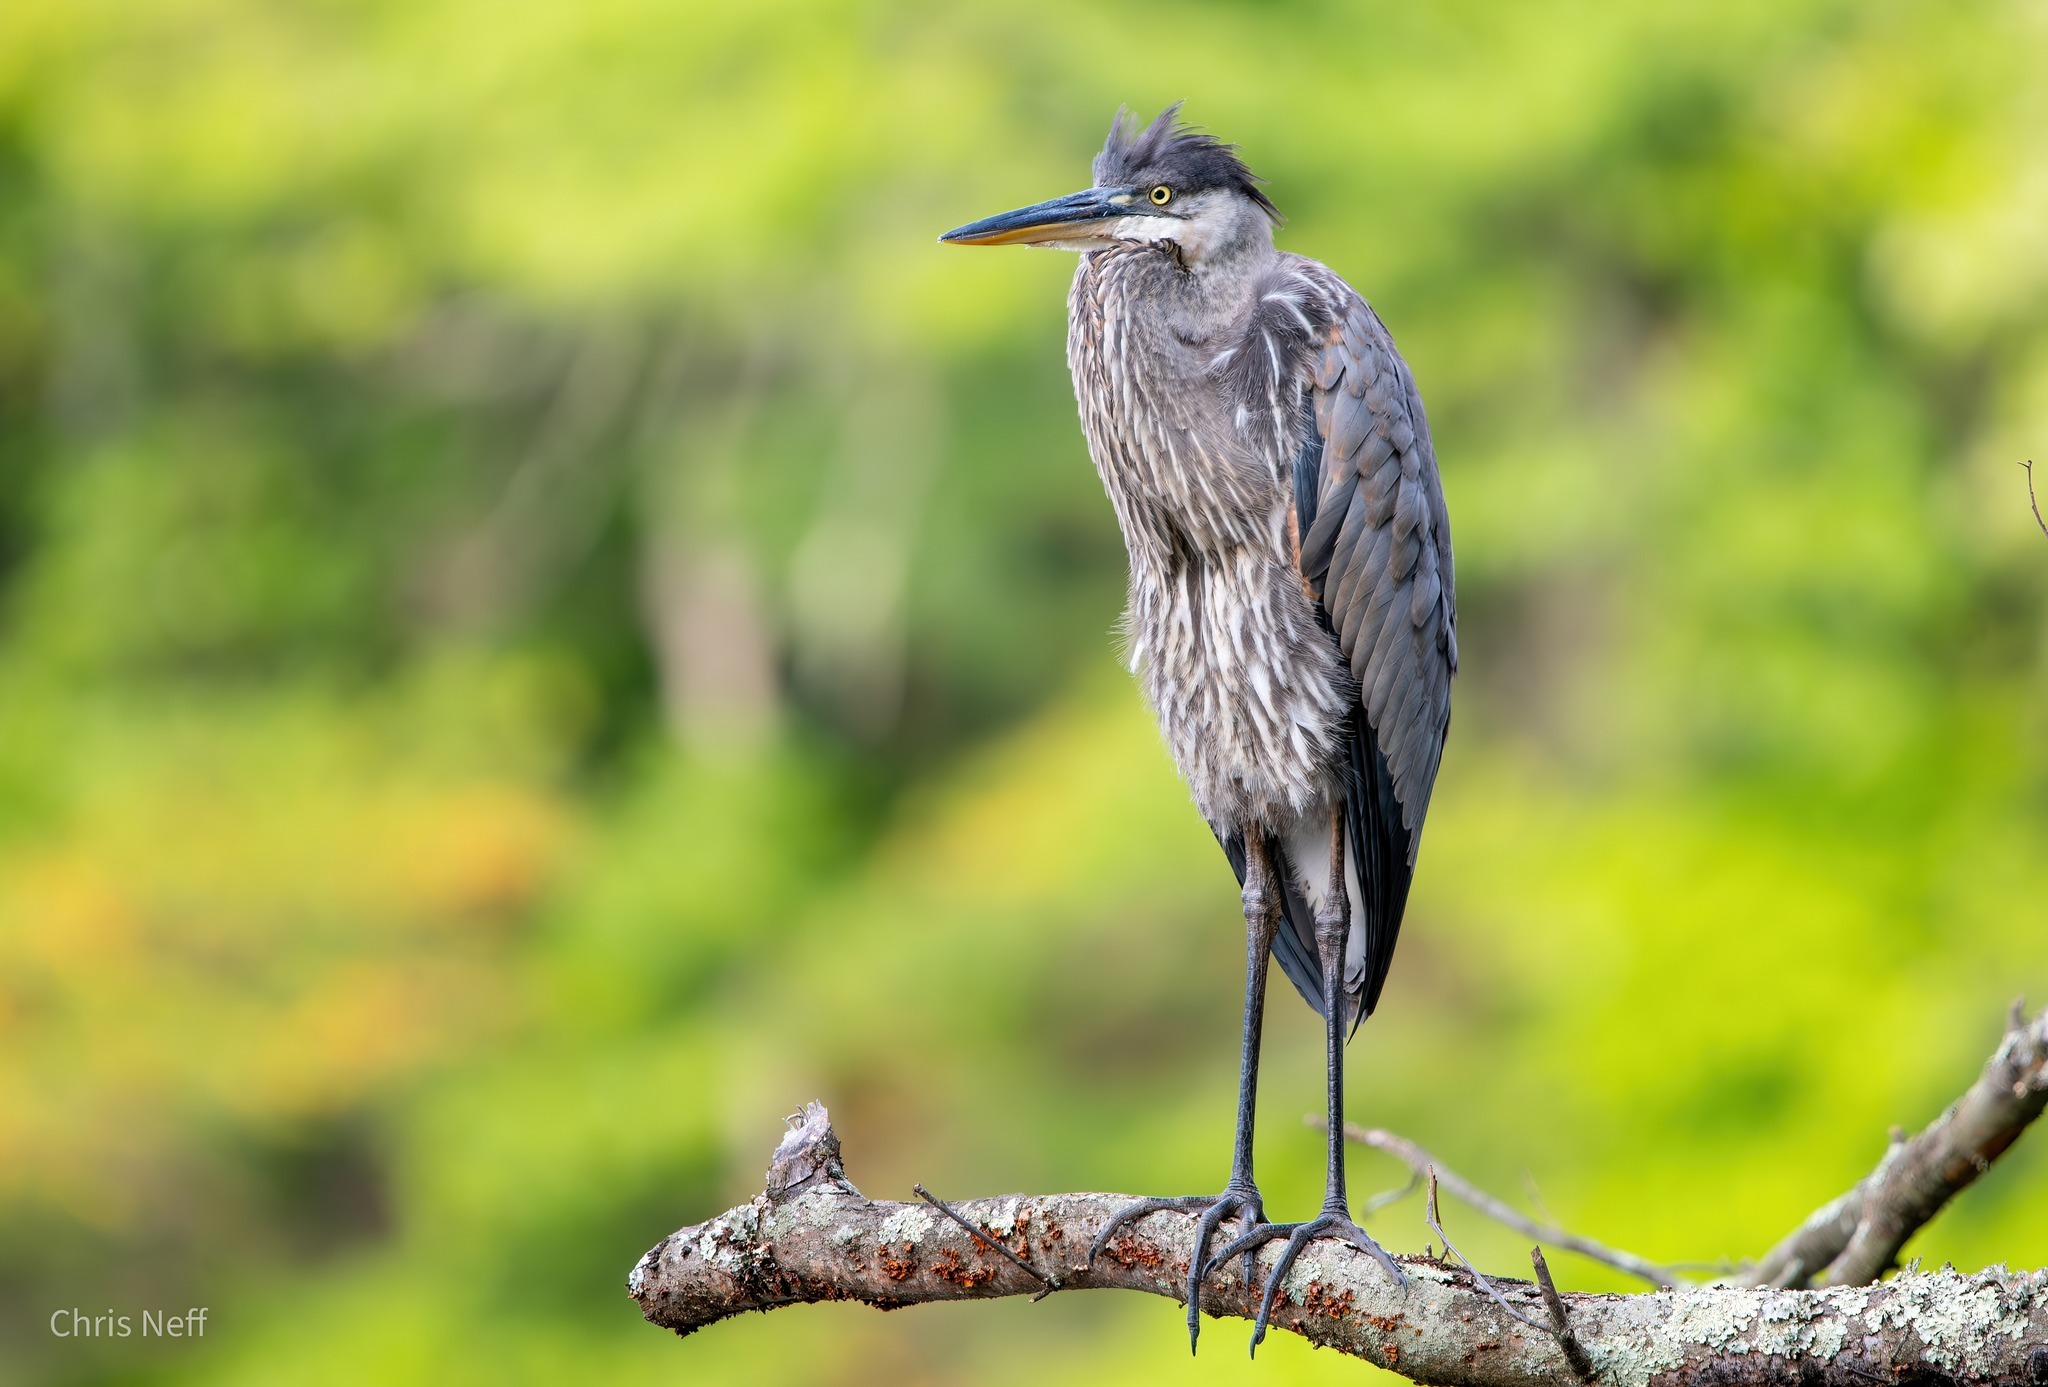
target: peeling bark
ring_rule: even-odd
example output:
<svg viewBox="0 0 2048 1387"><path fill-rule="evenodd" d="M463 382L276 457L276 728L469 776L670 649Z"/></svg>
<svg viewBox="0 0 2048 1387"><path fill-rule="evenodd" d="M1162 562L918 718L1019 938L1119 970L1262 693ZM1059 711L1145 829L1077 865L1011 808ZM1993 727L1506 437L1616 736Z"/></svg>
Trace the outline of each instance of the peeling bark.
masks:
<svg viewBox="0 0 2048 1387"><path fill-rule="evenodd" d="M2048 1385L2048 1273L1998 1270L1904 1275L1880 1285L1816 1290L1689 1286L1635 1295L1563 1294L1564 1313L1597 1381L1625 1387L1797 1383L1804 1387L1863 1387L1871 1382ZM686 1335L743 1311L850 1299L879 1307L1040 1293L1041 1282L926 1205L869 1201L847 1179L825 1109L814 1102L778 1149L762 1194L749 1203L663 1239L634 1268L628 1286L648 1320ZM1477 1289L1469 1273L1420 1256L1401 1258L1410 1284L1404 1291L1367 1257L1341 1244L1317 1242L1297 1262L1273 1316L1273 1325L1425 1383L1509 1387L1570 1381L1574 1375L1556 1336L1537 1327L1550 1312L1538 1286L1494 1278L1496 1287L1535 1324L1520 1322ZM1157 1213L1124 1232L1090 1268L1086 1248L1125 1196L1086 1193L965 1200L952 1207L1063 1290L1126 1289L1181 1300L1195 1225L1190 1215ZM1203 1302L1214 1314L1250 1320L1256 1310L1259 1280L1248 1286L1235 1264L1212 1275ZM1278 1250L1269 1246L1260 1257L1259 1281Z"/></svg>

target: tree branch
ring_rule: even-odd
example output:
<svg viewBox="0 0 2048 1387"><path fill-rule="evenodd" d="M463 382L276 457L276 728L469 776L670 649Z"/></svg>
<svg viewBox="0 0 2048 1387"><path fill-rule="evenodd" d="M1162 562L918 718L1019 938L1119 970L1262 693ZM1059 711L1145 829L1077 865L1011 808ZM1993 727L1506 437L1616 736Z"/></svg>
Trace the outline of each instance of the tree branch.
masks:
<svg viewBox="0 0 2048 1387"><path fill-rule="evenodd" d="M1317 1241L1298 1259L1273 1316L1274 1325L1424 1382L1482 1387L1549 1387L1575 1370L1543 1317L1564 1316L1595 1377L1630 1387L1794 1383L1807 1387L1852 1387L1928 1378L2029 1387L2048 1376L2048 1272L1905 1275L1877 1287L1816 1290L1688 1287L1629 1296L1569 1294L1552 1303L1528 1282L1496 1281L1504 1300L1539 1327L1522 1322L1481 1293L1468 1273L1419 1256L1402 1258L1409 1288L1400 1289L1370 1259L1344 1245ZM848 1181L826 1111L814 1102L779 1145L761 1196L706 1223L682 1229L650 1249L630 1275L629 1288L648 1320L686 1335L744 1311L849 1299L885 1309L920 1303L1037 1294L1042 1283L925 1204L870 1201ZM952 1208L1062 1289L1128 1289L1180 1300L1192 1247L1194 1218L1176 1213L1152 1215L1118 1237L1091 1268L1085 1249L1125 1197L1102 1193L963 1200ZM1213 1274L1203 1301L1217 1315L1252 1318L1264 1265L1248 1286L1235 1265Z"/></svg>
<svg viewBox="0 0 2048 1387"><path fill-rule="evenodd" d="M1951 1199L1987 1169L2048 1106L2048 1010L2028 1022L2022 1002L2014 1002L2004 1037L1974 1085L1953 1105L1910 1141L1899 1132L1873 1172L1845 1193L1821 1207L1740 1279L1744 1285L1798 1287L1816 1279L1826 1285L1864 1285L1891 1269L1905 1243Z"/></svg>

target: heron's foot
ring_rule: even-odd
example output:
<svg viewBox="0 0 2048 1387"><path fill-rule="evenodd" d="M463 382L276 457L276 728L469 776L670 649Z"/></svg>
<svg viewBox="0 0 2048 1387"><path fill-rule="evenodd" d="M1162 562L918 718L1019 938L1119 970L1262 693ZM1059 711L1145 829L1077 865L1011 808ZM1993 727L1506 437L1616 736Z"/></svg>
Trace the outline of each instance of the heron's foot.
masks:
<svg viewBox="0 0 2048 1387"><path fill-rule="evenodd" d="M1227 1261L1228 1257L1207 1258L1208 1249L1222 1223L1236 1214L1240 1233L1247 1234L1265 1225L1261 1197L1255 1186L1234 1182L1220 1195L1155 1198L1137 1201L1117 1211L1099 1233L1090 1247L1089 1264L1103 1252L1116 1232L1129 1224L1157 1212L1200 1213L1189 1268L1186 1301L1191 1353L1199 1341L1200 1285L1215 1267ZM1244 1254L1244 1284L1248 1287L1254 1283L1253 1246L1249 1243Z"/></svg>
<svg viewBox="0 0 2048 1387"><path fill-rule="evenodd" d="M1285 1245L1277 1264L1266 1281L1256 1317L1250 1347L1253 1354L1265 1335L1276 1298L1296 1259L1308 1243L1320 1237L1344 1242L1374 1257L1405 1291L1406 1276L1391 1256L1341 1209L1327 1209L1312 1220L1296 1224L1261 1224L1218 1251L1203 1269L1203 1273L1241 1253L1249 1266L1256 1249L1268 1242L1285 1237Z"/></svg>

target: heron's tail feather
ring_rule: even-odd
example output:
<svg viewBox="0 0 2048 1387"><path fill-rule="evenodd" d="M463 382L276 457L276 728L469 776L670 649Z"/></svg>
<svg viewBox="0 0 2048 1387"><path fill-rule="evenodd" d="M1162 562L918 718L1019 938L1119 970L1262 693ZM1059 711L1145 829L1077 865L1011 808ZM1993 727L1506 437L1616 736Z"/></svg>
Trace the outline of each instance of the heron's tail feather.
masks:
<svg viewBox="0 0 2048 1387"><path fill-rule="evenodd" d="M1274 849L1275 865L1284 886L1282 901L1282 919L1275 935L1271 952L1283 971L1317 1015L1323 1015L1323 982L1319 952L1315 937L1314 913L1297 882L1295 872L1277 842Z"/></svg>

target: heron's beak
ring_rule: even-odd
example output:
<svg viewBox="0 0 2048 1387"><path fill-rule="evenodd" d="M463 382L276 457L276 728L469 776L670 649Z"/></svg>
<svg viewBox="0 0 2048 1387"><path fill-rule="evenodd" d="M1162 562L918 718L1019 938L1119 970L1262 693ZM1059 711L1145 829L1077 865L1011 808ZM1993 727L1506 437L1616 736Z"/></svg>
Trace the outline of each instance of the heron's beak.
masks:
<svg viewBox="0 0 2048 1387"><path fill-rule="evenodd" d="M1124 188L1093 188L1073 194L993 216L953 229L940 237L941 243L978 246L1019 244L1042 245L1079 241L1105 240L1103 222L1135 214L1142 205L1133 190Z"/></svg>

